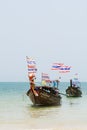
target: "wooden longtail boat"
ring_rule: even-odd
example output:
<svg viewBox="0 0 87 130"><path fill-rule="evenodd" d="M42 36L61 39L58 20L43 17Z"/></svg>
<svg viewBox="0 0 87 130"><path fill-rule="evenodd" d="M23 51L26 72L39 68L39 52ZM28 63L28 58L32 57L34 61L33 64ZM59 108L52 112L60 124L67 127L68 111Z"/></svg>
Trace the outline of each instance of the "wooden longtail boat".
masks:
<svg viewBox="0 0 87 130"><path fill-rule="evenodd" d="M35 81L35 77L36 79L35 75L36 71L37 71L36 66L35 60L34 60L31 58L26 57L28 66L28 75L30 86L29 90L27 92L27 97L28 95L30 99L34 105L59 105L61 101L61 96L60 96L58 88L54 88L49 86L36 86ZM56 82L58 82L57 80Z"/></svg>
<svg viewBox="0 0 87 130"><path fill-rule="evenodd" d="M79 87L75 85L76 86L72 85L72 80L70 80L70 86L68 86L67 90L66 88L66 93L68 97L81 97L82 96L82 92L80 88L81 87Z"/></svg>
<svg viewBox="0 0 87 130"><path fill-rule="evenodd" d="M28 90L27 95L27 97L28 95L34 105L60 105L61 103L61 97L59 93L58 94L58 90L48 86L37 86L33 89L35 90L33 91L31 86L31 89Z"/></svg>
<svg viewBox="0 0 87 130"><path fill-rule="evenodd" d="M29 77L30 83L30 88L27 92L27 97L28 95L34 105L60 105L61 103L61 97L59 93L59 91L57 87L56 88L48 86L36 86L34 82L34 77L32 74L32 77Z"/></svg>

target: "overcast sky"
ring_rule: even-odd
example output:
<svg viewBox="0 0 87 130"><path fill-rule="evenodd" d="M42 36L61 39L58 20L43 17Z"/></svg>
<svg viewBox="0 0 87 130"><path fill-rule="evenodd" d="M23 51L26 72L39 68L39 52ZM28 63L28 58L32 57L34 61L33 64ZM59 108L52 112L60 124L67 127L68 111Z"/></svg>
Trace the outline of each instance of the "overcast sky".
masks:
<svg viewBox="0 0 87 130"><path fill-rule="evenodd" d="M51 79L57 78L58 76L62 77L61 81L67 81L76 73L78 73L78 75L81 81L87 81L87 26L87 0L72 0L74 1L66 0L13 0L2 0L4 1L0 1L0 81L28 81L27 73L27 69L26 56L31 57L33 57L36 61L38 70L37 73L37 79L40 80L41 74L42 72L47 73L50 75ZM72 66L71 72L67 74L63 74L61 75L56 71L52 71L51 68L53 62L59 62Z"/></svg>

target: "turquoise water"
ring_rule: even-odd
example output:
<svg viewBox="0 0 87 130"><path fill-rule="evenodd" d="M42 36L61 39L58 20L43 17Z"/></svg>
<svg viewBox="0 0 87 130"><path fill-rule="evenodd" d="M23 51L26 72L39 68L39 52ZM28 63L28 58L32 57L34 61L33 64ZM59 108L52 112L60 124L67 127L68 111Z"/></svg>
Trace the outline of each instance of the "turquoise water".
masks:
<svg viewBox="0 0 87 130"><path fill-rule="evenodd" d="M31 101L30 100L26 95L26 93L29 87L29 83L19 82L4 82L0 83L0 123L24 123L36 128L42 127L42 126L47 128L54 127L58 127L58 125L71 125L69 126L76 125L86 125L87 121L87 83L85 82L83 82L81 83L82 97L76 98L68 98L65 96L61 95L62 97L61 104L60 106L44 107L35 107L33 106ZM65 93L65 89L69 86L69 83L63 83L61 82L59 86L59 89L61 93Z"/></svg>

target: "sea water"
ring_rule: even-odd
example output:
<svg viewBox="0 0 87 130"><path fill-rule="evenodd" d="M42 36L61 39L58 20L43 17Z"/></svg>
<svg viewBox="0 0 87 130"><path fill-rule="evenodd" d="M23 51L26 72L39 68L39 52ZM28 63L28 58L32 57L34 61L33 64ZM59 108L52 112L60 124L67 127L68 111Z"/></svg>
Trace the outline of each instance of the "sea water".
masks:
<svg viewBox="0 0 87 130"><path fill-rule="evenodd" d="M28 128L38 128L38 129L42 128L46 129L57 128L60 126L67 126L74 127L72 126L80 127L87 126L87 82L82 82L81 85L82 97L73 98L69 98L64 95L61 95L62 99L61 100L61 105L57 106L49 106L44 107L40 106L35 107L32 103L29 98L26 94L29 88L29 83L23 82L1 82L0 85L0 124L13 123L20 123L29 126ZM66 89L69 85L69 83L67 82L61 82L59 85L59 91L64 94Z"/></svg>

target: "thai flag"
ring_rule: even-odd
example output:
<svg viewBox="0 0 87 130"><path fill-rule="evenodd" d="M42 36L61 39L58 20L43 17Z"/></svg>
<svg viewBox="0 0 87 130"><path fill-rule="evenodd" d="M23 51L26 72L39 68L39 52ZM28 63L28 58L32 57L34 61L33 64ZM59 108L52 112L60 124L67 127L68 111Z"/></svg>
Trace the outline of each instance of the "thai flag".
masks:
<svg viewBox="0 0 87 130"><path fill-rule="evenodd" d="M59 73L65 73L70 72L71 66L62 66L61 68L60 66L60 70Z"/></svg>
<svg viewBox="0 0 87 130"><path fill-rule="evenodd" d="M42 81L45 80L46 81L50 81L50 78L48 74L46 73L42 73Z"/></svg>
<svg viewBox="0 0 87 130"><path fill-rule="evenodd" d="M53 63L51 70L60 70L60 69L63 65L63 63Z"/></svg>
<svg viewBox="0 0 87 130"><path fill-rule="evenodd" d="M37 69L36 67L36 63L35 60L31 59L33 58L28 58L26 55L27 64L28 68L28 74L31 73L36 73Z"/></svg>

